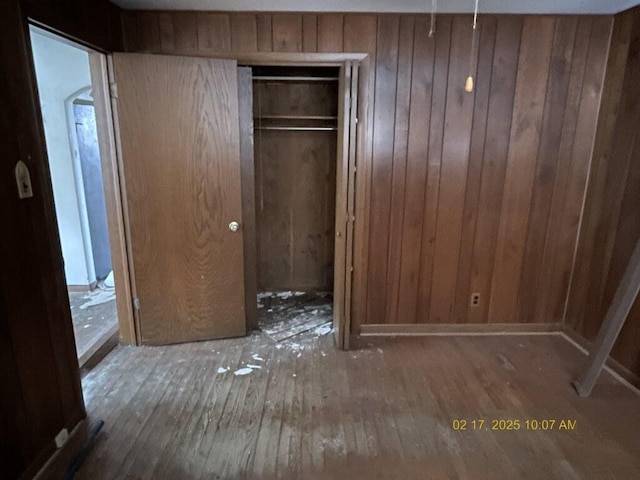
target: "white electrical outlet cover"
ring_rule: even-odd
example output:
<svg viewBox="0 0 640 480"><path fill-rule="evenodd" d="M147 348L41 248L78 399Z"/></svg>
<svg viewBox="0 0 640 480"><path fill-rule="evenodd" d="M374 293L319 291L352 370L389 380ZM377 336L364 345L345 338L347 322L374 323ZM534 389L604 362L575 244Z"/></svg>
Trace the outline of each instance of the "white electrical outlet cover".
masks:
<svg viewBox="0 0 640 480"><path fill-rule="evenodd" d="M55 443L57 448L61 448L67 441L69 437L68 429L64 428L58 433L55 438Z"/></svg>

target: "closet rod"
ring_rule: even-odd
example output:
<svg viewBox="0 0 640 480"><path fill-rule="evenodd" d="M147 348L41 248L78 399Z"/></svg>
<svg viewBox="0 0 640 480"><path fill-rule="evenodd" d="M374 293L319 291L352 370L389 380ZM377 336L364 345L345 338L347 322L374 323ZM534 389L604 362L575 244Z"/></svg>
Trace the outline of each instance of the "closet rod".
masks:
<svg viewBox="0 0 640 480"><path fill-rule="evenodd" d="M339 77L323 77L301 76L253 76L253 81L335 81L339 80Z"/></svg>
<svg viewBox="0 0 640 480"><path fill-rule="evenodd" d="M284 126L258 126L254 128L257 130L263 130L286 131L336 131L338 127L298 127L292 126L288 127Z"/></svg>

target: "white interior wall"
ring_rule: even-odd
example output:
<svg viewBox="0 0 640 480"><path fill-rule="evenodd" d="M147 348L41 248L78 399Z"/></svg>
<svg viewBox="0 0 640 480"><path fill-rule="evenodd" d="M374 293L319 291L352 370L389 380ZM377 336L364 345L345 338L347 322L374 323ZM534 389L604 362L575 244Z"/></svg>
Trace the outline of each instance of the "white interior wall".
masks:
<svg viewBox="0 0 640 480"><path fill-rule="evenodd" d="M74 165L74 158L77 154L72 147L70 139L69 122L65 102L72 94L91 85L88 54L82 50L55 40L33 28L31 28L31 37L48 154L57 216L65 268L67 285L88 285L95 281L90 251L87 251L87 243L88 226L80 208L84 199L83 192L79 192Z"/></svg>

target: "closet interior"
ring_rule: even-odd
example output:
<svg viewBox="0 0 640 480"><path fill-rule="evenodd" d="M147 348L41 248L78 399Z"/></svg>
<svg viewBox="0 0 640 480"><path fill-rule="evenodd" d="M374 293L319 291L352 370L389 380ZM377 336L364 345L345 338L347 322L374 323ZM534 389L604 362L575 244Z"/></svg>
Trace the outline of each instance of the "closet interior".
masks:
<svg viewBox="0 0 640 480"><path fill-rule="evenodd" d="M257 256L258 317L261 329L279 340L327 323L332 319L335 219L339 76L339 68L253 67L253 81L255 196Z"/></svg>

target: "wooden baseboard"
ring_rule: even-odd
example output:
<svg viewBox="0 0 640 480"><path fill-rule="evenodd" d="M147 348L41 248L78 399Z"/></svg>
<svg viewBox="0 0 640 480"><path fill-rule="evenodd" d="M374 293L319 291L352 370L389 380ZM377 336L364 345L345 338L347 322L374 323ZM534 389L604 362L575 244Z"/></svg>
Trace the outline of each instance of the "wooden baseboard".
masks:
<svg viewBox="0 0 640 480"><path fill-rule="evenodd" d="M639 377L613 358L609 357L604 368L624 383L628 383L632 387L640 392L640 377ZM592 343L583 337L570 327L568 325L564 325L561 332L566 339L586 355L588 355L592 345Z"/></svg>
<svg viewBox="0 0 640 480"><path fill-rule="evenodd" d="M360 335L365 336L431 336L464 335L521 335L544 334L559 334L562 330L562 325L557 323L539 324L541 323L529 324L519 324L515 323L513 324L364 324L360 326Z"/></svg>
<svg viewBox="0 0 640 480"><path fill-rule="evenodd" d="M115 336L116 338L116 345L119 331L119 327L117 322L106 331L99 337L83 352L79 355L78 359L79 367L81 368L91 360L99 352L101 348Z"/></svg>
<svg viewBox="0 0 640 480"><path fill-rule="evenodd" d="M97 286L97 282L95 281L88 285L67 285L67 288L68 292L75 293L84 293L93 291Z"/></svg>
<svg viewBox="0 0 640 480"><path fill-rule="evenodd" d="M57 449L36 475L32 478L35 480L57 480L61 479L79 452L83 444L90 434L90 427L88 419L82 419L71 432L67 441L61 448Z"/></svg>

